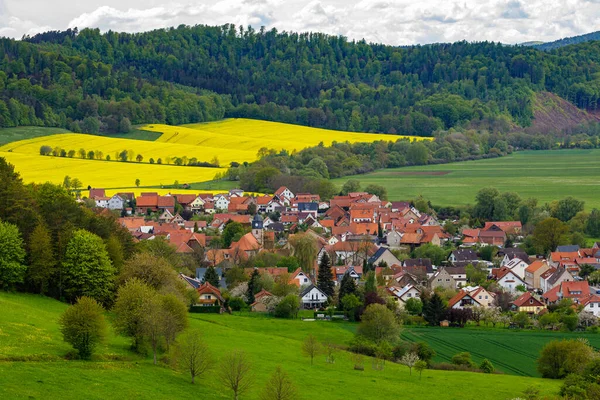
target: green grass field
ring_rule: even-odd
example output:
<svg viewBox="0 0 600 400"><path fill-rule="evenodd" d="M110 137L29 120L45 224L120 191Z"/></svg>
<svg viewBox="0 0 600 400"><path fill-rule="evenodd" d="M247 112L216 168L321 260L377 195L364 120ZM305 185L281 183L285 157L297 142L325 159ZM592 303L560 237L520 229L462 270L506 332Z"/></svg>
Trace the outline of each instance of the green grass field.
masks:
<svg viewBox="0 0 600 400"><path fill-rule="evenodd" d="M8 128L0 128L0 146L16 141L35 138L45 136L62 133L70 133L69 131L59 128L52 128L29 126L24 127Z"/></svg>
<svg viewBox="0 0 600 400"><path fill-rule="evenodd" d="M497 369L507 374L526 376L540 376L536 369L536 361L543 346L551 340L562 339L585 338L596 348L600 348L600 335L579 333L566 333L531 331L525 331L517 332L504 329L473 328L449 328L420 327L416 328L405 328L402 334L403 339L414 341L424 341L430 344L436 352L435 362L450 362L453 355L465 351L470 352L475 362L479 363L485 358L489 359Z"/></svg>
<svg viewBox="0 0 600 400"><path fill-rule="evenodd" d="M277 365L281 365L290 375L297 386L302 399L393 399L401 392L405 398L434 399L508 399L516 397L530 385L539 386L546 395L555 395L561 382L508 375L493 375L425 370L421 381L416 374L410 375L406 367L388 362L384 371L373 370L367 359L364 371L355 371L349 354L339 351L335 364L327 364L323 355L316 357L314 366L300 353L301 343L308 333L313 333L320 340L345 344L352 336L356 325L345 323L311 322L296 320L279 320L257 316L195 314L190 316L190 326L202 331L215 357L215 367L223 354L234 349L243 349L252 360L255 385L242 399L258 399L266 381ZM56 321L67 305L40 296L0 293L0 398L59 399L115 399L128 398L229 399L230 395L221 385L214 371L203 376L196 385L189 384L187 376L164 365L154 366L149 359L129 352L127 340L111 333L106 344L101 346L91 362L68 361L63 358L70 348L63 342Z"/></svg>
<svg viewBox="0 0 600 400"><path fill-rule="evenodd" d="M522 151L502 158L435 165L380 170L373 173L338 179L334 181L340 188L348 179L357 179L363 187L371 183L386 186L390 200L411 200L421 194L435 205L454 206L473 204L477 191L484 187L494 187L501 191L514 191L524 198L533 197L544 203L570 196L585 201L587 210L600 205L600 149L588 150Z"/></svg>

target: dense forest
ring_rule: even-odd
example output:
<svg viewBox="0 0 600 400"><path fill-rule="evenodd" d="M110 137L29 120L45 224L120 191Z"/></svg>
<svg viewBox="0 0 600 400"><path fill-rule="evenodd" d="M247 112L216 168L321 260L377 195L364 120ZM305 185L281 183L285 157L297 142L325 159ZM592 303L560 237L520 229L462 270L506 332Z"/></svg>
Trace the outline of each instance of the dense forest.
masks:
<svg viewBox="0 0 600 400"><path fill-rule="evenodd" d="M600 93L600 42L588 42L547 52L524 46L509 46L490 42L441 44L401 48L315 33L302 34L224 25L218 27L202 26L170 28L135 34L108 32L103 34L97 29L73 30L45 33L19 41L0 39L0 126L31 125L58 126L85 132L105 131L109 132L126 131L131 124L164 122L174 124L214 120L224 117L249 117L343 130L431 136L435 131L469 127L504 132L531 125L534 114L534 92L550 91L584 109L596 110Z"/></svg>
<svg viewBox="0 0 600 400"><path fill-rule="evenodd" d="M587 42L592 41L600 40L600 31L598 31L580 35L561 39L551 42L543 43L534 45L535 48L546 51L557 49L565 46Z"/></svg>

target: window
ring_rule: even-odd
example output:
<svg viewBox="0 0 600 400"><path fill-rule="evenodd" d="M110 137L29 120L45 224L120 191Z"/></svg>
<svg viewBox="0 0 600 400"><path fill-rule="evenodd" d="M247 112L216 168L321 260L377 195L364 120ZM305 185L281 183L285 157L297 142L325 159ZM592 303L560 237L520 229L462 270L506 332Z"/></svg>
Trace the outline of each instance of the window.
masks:
<svg viewBox="0 0 600 400"><path fill-rule="evenodd" d="M595 303L590 303L590 308L594 308L595 307Z"/></svg>
<svg viewBox="0 0 600 400"><path fill-rule="evenodd" d="M485 299L488 299L488 295L487 296L486 294Z"/></svg>
<svg viewBox="0 0 600 400"><path fill-rule="evenodd" d="M479 299L482 299L482 295L479 295Z"/></svg>
<svg viewBox="0 0 600 400"><path fill-rule="evenodd" d="M307 278L304 278L304 281L305 283L309 281L308 280Z"/></svg>

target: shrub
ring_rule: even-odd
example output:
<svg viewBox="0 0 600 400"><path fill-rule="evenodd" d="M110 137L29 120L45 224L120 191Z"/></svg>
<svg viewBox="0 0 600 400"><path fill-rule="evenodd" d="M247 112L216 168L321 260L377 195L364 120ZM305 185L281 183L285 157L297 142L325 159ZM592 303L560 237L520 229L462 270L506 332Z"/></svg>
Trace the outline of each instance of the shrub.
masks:
<svg viewBox="0 0 600 400"><path fill-rule="evenodd" d="M247 310L248 306L242 297L233 297L229 299L228 304L232 311L238 311Z"/></svg>
<svg viewBox="0 0 600 400"><path fill-rule="evenodd" d="M296 295L290 294L285 297L275 308L275 312L274 313L275 317L280 318L294 318L297 316L299 307L299 300Z"/></svg>
<svg viewBox="0 0 600 400"><path fill-rule="evenodd" d="M359 335L356 335L349 344L348 350L351 352L372 357L376 356L377 345L371 342L365 338Z"/></svg>
<svg viewBox="0 0 600 400"><path fill-rule="evenodd" d="M106 335L107 325L103 315L104 310L100 304L90 297L83 296L77 300L76 304L70 306L60 318L59 322L64 340L73 346L78 352L79 356L83 359L90 359L94 349L97 344L103 341Z"/></svg>
<svg viewBox="0 0 600 400"><path fill-rule="evenodd" d="M485 373L492 373L496 370L495 369L493 365L488 359L484 359L481 363L479 367L480 370Z"/></svg>
<svg viewBox="0 0 600 400"><path fill-rule="evenodd" d="M538 365L538 370L544 378L561 379L572 373L580 373L589 365L593 358L594 351L586 342L578 340L556 340L548 343L542 350L540 356L537 361Z"/></svg>
<svg viewBox="0 0 600 400"><path fill-rule="evenodd" d="M462 352L457 354L452 357L452 364L462 366L466 366L472 368L476 367L475 363L473 362L471 358L471 354L468 352Z"/></svg>

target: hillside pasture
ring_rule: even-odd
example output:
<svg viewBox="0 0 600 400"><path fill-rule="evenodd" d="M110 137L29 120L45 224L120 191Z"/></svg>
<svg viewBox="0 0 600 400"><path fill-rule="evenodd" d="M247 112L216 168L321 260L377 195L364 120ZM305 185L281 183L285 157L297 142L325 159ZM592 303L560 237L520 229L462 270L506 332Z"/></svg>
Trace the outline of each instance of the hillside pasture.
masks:
<svg viewBox="0 0 600 400"><path fill-rule="evenodd" d="M411 377L406 367L388 362L383 371L374 370L369 359L365 360L365 371L356 371L350 354L342 351L337 352L335 364L326 364L324 355L317 356L314 367L301 352L301 342L311 332L320 340L343 344L351 338L355 325L347 323L314 322L295 320L282 320L253 316L193 314L190 318L190 327L200 329L214 356L215 368L224 354L235 349L240 349L247 353L253 365L254 384L244 399L258 399L266 381L279 364L288 373L297 386L301 397L322 400L355 398L359 399L394 398L401 392L406 398L435 399L507 399L518 397L530 384L540 387L544 395L552 395L558 392L560 382L526 377L426 370L421 380L415 372ZM106 343L98 348L98 352L90 362L68 361L63 358L70 348L62 341L56 320L67 306L54 300L34 295L0 293L0 308L7 311L0 313L0 373L1 379L0 398L48 398L77 399L134 398L229 399L232 395L221 386L216 369L198 379L196 385L190 385L188 376L165 365L154 366L150 359L128 352L128 340L111 333ZM464 382L469 382L467 391Z"/></svg>
<svg viewBox="0 0 600 400"><path fill-rule="evenodd" d="M494 187L503 192L516 192L523 198L537 198L541 204L571 196L584 201L586 209L600 206L600 149L584 150L526 151L499 158L437 165L419 166L380 170L368 174L336 179L335 183L340 187L349 179L359 180L363 188L370 184L382 185L387 188L389 200L410 200L422 195L435 205L446 206L460 206L474 203L477 192L483 187Z"/></svg>
<svg viewBox="0 0 600 400"><path fill-rule="evenodd" d="M25 127L5 128L0 128L0 146L13 142L47 136L55 134L70 133L69 131L59 128L54 128L30 126L23 126Z"/></svg>

